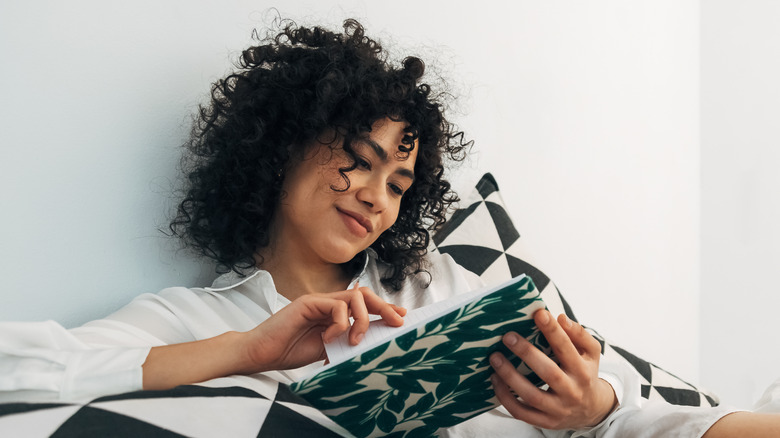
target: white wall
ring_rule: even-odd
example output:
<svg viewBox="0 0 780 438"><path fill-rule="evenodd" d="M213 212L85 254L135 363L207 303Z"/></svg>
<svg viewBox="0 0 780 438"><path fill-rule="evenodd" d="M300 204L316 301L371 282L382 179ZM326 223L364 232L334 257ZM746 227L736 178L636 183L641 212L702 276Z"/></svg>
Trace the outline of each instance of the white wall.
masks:
<svg viewBox="0 0 780 438"><path fill-rule="evenodd" d="M780 304L780 284L776 277L780 269L780 132L780 57L780 3L768 0L732 1L713 0L702 2L702 234L701 380L729 402L742 407L750 407L767 385L780 376L780 353L776 339L776 317Z"/></svg>
<svg viewBox="0 0 780 438"><path fill-rule="evenodd" d="M489 74L478 77L468 127L480 148L480 168L493 170L504 190L514 219L582 320L617 343L689 379L696 380L698 372L699 135L698 130L698 8L697 2L520 2L513 11L487 11L484 19L508 37L486 42L510 51L504 56L475 47L467 59L483 62ZM507 16L506 27L487 17Z"/></svg>
<svg viewBox="0 0 780 438"><path fill-rule="evenodd" d="M494 172L521 232L583 320L609 338L692 381L698 378L699 220L699 64L698 1L616 1L518 1L502 7L444 2L322 2L287 1L279 8L283 15L334 24L349 15L361 18L371 34L402 48L415 48L446 74L462 98L455 118L476 142L475 157L456 177L460 188L486 170ZM70 326L105 314L139 294L174 284L197 285L207 278L198 265L182 256L174 257L157 233L176 161L176 147L185 138L187 116L207 90L210 81L224 74L271 2L215 1L117 2L95 1L74 4L34 1L4 4L0 13L0 92L4 98L0 120L2 222L0 320L53 318Z"/></svg>

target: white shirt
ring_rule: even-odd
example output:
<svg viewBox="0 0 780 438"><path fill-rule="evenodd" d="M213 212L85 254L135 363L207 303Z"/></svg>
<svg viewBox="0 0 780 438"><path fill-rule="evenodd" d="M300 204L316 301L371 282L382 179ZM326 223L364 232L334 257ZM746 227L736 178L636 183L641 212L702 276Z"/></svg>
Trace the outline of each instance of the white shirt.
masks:
<svg viewBox="0 0 780 438"><path fill-rule="evenodd" d="M156 294L143 294L110 316L69 330L52 321L31 323L25 322L0 322L0 401L89 399L96 396L142 389L142 367L151 347L206 339L230 331L249 331L288 304L289 300L278 293L268 271L256 270L244 278L232 272L221 276L208 288L167 288ZM732 411L722 408L685 408L658 402L650 403L641 398L639 378L635 371L623 363L608 363L602 358L599 375L614 387L621 407L597 427L577 433L572 436L623 437L698 437L722 416ZM476 275L460 267L447 255L432 253L428 255L430 276L424 273L408 278L402 290L396 292L385 287L379 280L388 266L377 260L373 250L368 250L363 269L351 282L369 287L387 302L414 309L482 286ZM502 408L497 408L449 429L441 436L454 437L569 437L572 432L540 430L513 418ZM267 377L288 384L322 363L315 363L301 369L263 373Z"/></svg>

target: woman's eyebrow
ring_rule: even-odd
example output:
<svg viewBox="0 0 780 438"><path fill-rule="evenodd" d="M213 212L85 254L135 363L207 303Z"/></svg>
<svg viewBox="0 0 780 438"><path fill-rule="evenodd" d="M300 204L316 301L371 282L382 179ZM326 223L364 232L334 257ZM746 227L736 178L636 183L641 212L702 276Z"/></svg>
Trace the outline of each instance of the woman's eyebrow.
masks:
<svg viewBox="0 0 780 438"><path fill-rule="evenodd" d="M388 163L388 155L386 150L380 145L370 138L366 137L361 137L357 139L360 142L366 144L371 147L371 148L380 160L384 163ZM412 180L413 182L415 179L414 173L412 170L405 168L398 168L395 172Z"/></svg>
<svg viewBox="0 0 780 438"><path fill-rule="evenodd" d="M382 161L386 163L388 160L388 155L386 151L377 143L373 140L367 137L360 137L358 140L363 143L368 145L372 148L374 152L380 159Z"/></svg>

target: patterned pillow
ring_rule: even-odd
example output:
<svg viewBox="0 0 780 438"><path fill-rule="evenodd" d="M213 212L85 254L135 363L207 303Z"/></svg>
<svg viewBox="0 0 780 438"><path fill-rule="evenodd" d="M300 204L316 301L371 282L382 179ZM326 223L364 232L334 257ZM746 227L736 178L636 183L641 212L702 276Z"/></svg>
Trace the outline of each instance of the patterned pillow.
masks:
<svg viewBox="0 0 780 438"><path fill-rule="evenodd" d="M470 194L462 198L459 208L453 212L446 224L433 235L431 250L449 254L457 263L480 276L486 284L498 284L524 272L532 278L552 314L564 313L576 322L573 311L553 282L541 271L532 264L532 259L507 213L496 182L490 173L483 176ZM657 366L634 355L624 349L606 342L595 330L587 328L601 344L604 356L614 360L625 360L638 371L642 380L642 397L652 400L664 400L675 405L698 406L717 406L719 402L716 396L699 389Z"/></svg>

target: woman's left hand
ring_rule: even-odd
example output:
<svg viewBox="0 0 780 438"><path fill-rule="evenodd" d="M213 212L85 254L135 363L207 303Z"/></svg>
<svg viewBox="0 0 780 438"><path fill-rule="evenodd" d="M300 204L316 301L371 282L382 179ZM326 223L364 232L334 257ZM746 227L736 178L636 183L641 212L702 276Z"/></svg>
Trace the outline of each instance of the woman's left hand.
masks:
<svg viewBox="0 0 780 438"><path fill-rule="evenodd" d="M503 341L509 349L526 363L549 387L546 391L538 388L516 370L512 364L500 353L491 354L490 361L496 372L493 376L493 385L497 398L512 416L532 425L547 429L575 429L597 425L610 414L617 404L617 398L610 384L598 377L598 370L601 346L582 326L560 314L557 322L547 310L541 309L534 314L535 322L550 344L561 365L556 363L524 338L513 332L504 335Z"/></svg>

